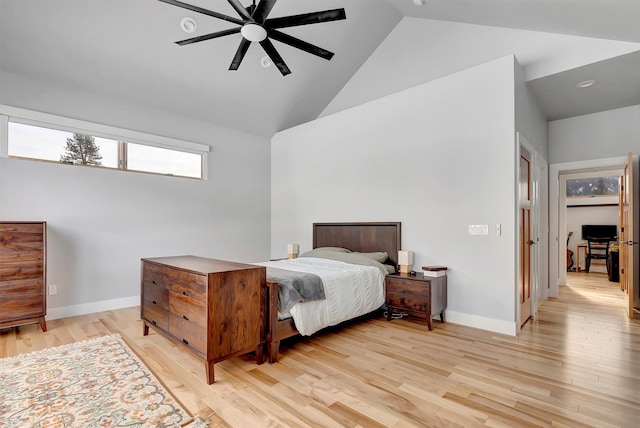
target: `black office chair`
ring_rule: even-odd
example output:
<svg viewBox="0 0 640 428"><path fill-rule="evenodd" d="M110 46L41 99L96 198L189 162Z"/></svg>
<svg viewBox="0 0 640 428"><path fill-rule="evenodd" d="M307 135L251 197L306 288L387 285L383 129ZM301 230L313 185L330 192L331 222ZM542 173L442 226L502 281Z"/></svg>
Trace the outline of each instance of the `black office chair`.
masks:
<svg viewBox="0 0 640 428"><path fill-rule="evenodd" d="M607 265L607 269L609 267L607 262L609 255L610 238L587 238L587 243L588 245L586 257L586 272L589 272L592 259L604 260Z"/></svg>

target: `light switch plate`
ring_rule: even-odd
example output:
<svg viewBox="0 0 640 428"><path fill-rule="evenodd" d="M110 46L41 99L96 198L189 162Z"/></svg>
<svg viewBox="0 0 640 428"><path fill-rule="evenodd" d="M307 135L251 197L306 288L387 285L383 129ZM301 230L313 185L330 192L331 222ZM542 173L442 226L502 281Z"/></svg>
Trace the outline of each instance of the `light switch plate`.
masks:
<svg viewBox="0 0 640 428"><path fill-rule="evenodd" d="M468 234L471 235L487 235L489 234L489 230L488 225L468 225Z"/></svg>

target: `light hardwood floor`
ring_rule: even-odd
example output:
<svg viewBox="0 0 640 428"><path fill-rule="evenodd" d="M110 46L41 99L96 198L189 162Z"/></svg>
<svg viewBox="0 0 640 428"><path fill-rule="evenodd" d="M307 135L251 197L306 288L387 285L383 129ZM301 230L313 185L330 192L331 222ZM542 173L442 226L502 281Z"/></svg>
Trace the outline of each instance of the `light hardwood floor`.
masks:
<svg viewBox="0 0 640 428"><path fill-rule="evenodd" d="M216 383L207 386L202 362L155 333L143 337L138 307L47 322L50 331L42 333L37 325L0 330L0 358L116 332L120 334L178 399L193 413L208 421L211 427L340 427L471 427L475 426L514 427L528 426L581 427L640 426L640 320L628 320L624 311L626 296L602 274L569 274L570 287L561 287L560 298L542 302L537 318L528 322L517 338L447 323L434 322L434 330L429 332L424 323L405 319L388 322L381 317L356 323L335 331L284 343L278 364L257 366L248 356L216 363Z"/></svg>

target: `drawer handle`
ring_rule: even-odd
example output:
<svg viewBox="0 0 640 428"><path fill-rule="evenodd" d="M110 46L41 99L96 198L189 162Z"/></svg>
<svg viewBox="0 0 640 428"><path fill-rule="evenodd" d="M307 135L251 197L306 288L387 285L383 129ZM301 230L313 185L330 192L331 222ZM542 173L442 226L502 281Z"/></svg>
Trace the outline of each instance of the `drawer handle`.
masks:
<svg viewBox="0 0 640 428"><path fill-rule="evenodd" d="M157 325L156 321L154 320L151 321L153 325Z"/></svg>
<svg viewBox="0 0 640 428"><path fill-rule="evenodd" d="M188 321L190 319L185 315L183 315L183 319Z"/></svg>
<svg viewBox="0 0 640 428"><path fill-rule="evenodd" d="M157 284L156 280L152 280L152 283L156 285L157 285Z"/></svg>
<svg viewBox="0 0 640 428"><path fill-rule="evenodd" d="M182 339L182 342L187 345L189 344L188 340L184 339Z"/></svg>
<svg viewBox="0 0 640 428"><path fill-rule="evenodd" d="M152 302L153 304L157 304L157 303L154 299Z"/></svg>
<svg viewBox="0 0 640 428"><path fill-rule="evenodd" d="M184 292L182 293L184 296L188 296L186 291L182 291Z"/></svg>

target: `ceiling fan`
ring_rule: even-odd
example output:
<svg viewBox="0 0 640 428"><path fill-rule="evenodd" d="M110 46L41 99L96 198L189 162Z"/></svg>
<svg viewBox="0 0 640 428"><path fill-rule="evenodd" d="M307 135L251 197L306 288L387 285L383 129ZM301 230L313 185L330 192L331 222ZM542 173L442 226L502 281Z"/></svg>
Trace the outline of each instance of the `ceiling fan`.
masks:
<svg viewBox="0 0 640 428"><path fill-rule="evenodd" d="M158 0L162 2L237 24L240 26L179 41L175 43L182 46L233 34L240 32L243 37L228 70L237 70L241 63L251 43L258 42L284 77L292 72L291 71L275 48L270 39L275 40L328 60L332 58L334 53L279 31L277 29L347 19L344 8L273 18L267 18L277 0L260 0L258 4L253 0L253 4L245 8L238 0L227 0L239 15L240 19L175 0Z"/></svg>

